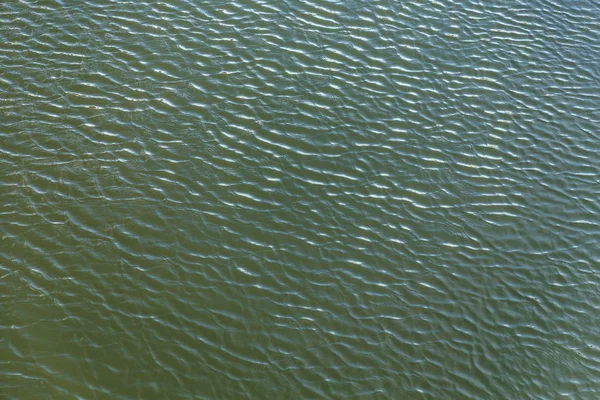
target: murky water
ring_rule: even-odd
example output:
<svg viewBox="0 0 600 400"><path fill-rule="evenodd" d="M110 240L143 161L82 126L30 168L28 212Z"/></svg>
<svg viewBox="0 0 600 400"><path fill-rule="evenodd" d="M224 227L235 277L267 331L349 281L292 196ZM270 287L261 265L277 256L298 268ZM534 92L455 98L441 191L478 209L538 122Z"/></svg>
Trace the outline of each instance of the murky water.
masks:
<svg viewBox="0 0 600 400"><path fill-rule="evenodd" d="M594 399L600 398L600 8L594 1L541 2L381 1L81 1L3 0L0 9L0 395L1 399Z"/></svg>

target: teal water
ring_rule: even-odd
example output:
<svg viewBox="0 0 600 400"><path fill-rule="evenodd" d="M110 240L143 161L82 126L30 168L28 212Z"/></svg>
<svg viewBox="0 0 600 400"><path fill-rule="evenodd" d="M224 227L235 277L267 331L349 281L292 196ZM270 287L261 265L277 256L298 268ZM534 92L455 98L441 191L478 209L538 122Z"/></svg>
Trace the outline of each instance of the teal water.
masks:
<svg viewBox="0 0 600 400"><path fill-rule="evenodd" d="M0 399L597 399L600 395L600 68L600 6L595 2L498 1L494 4L466 1L197 1L167 2L4 0L0 8Z"/></svg>

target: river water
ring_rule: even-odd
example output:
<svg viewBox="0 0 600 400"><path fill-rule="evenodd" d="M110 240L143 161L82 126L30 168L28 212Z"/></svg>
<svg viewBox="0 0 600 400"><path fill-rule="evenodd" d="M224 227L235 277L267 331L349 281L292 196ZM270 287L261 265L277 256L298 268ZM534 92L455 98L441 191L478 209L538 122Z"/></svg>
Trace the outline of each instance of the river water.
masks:
<svg viewBox="0 0 600 400"><path fill-rule="evenodd" d="M3 0L0 13L0 399L596 399L600 398L600 8L596 1L478 1L314 0L162 1Z"/></svg>

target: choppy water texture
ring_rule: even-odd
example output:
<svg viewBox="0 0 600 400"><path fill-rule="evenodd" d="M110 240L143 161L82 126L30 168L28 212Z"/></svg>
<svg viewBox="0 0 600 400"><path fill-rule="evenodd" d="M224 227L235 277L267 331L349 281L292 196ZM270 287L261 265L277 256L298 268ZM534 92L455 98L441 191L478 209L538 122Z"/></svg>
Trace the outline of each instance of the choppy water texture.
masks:
<svg viewBox="0 0 600 400"><path fill-rule="evenodd" d="M2 0L0 10L0 399L599 399L600 390L600 4L590 1L325 1L91 1Z"/></svg>

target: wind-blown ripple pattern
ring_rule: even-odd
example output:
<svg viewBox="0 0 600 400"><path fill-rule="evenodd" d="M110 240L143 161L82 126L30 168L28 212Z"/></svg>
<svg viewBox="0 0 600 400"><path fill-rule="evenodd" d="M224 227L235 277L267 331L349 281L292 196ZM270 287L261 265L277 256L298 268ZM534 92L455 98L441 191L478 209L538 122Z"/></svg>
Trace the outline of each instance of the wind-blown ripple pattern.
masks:
<svg viewBox="0 0 600 400"><path fill-rule="evenodd" d="M600 90L600 11L593 1L554 2L520 1L487 6L480 2L308 1L264 2L25 1L7 0L0 5L0 288L2 316L0 391L7 399L42 398L182 399L217 398L383 398L596 399L600 394L599 262Z"/></svg>

